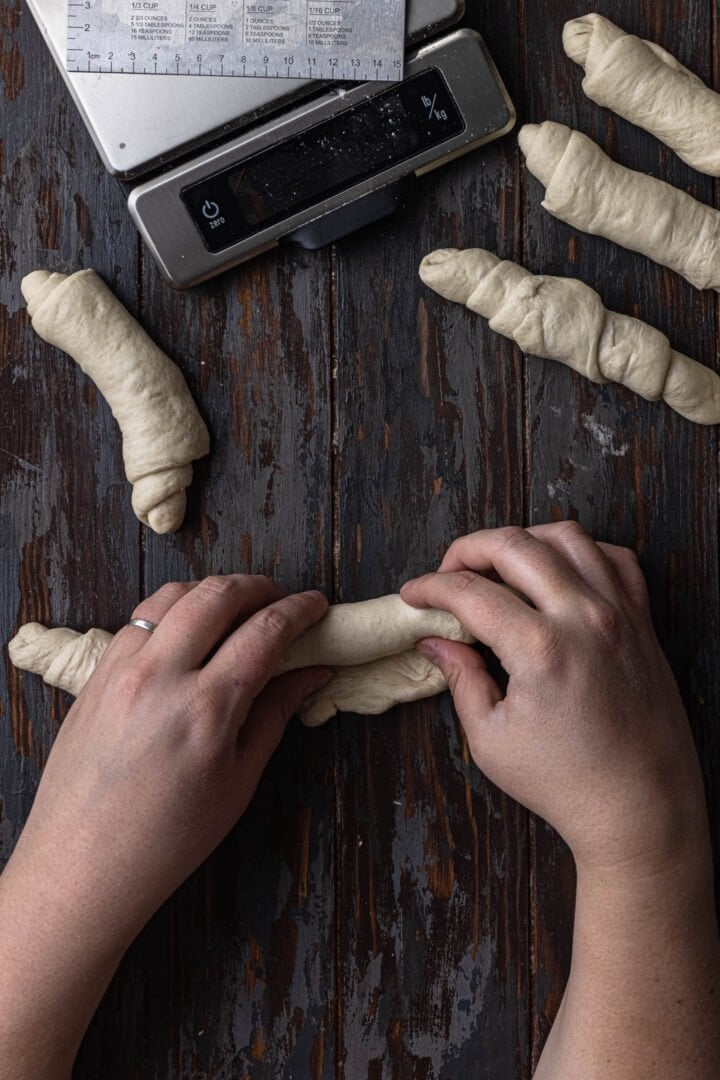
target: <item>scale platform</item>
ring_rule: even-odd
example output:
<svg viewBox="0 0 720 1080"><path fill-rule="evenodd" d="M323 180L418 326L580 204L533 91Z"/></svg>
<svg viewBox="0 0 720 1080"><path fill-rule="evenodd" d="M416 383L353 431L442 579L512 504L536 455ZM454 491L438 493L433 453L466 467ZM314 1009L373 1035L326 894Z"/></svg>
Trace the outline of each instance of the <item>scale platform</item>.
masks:
<svg viewBox="0 0 720 1080"><path fill-rule="evenodd" d="M161 167L165 163L253 123L275 111L321 91L327 85L315 80L263 78L240 79L189 75L168 76L117 74L68 73L64 61L67 43L66 0L27 0L28 6L41 30L108 171L119 178L132 179ZM464 12L464 0L407 0L407 40L410 45L430 38L458 21Z"/></svg>

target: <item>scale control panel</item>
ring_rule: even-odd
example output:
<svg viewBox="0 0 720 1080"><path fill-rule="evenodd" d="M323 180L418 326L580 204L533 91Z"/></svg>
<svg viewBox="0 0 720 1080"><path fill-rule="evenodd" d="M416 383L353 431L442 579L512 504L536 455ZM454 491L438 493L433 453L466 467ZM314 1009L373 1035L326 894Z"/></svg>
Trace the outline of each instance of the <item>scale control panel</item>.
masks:
<svg viewBox="0 0 720 1080"><path fill-rule="evenodd" d="M420 49L406 59L406 79L390 86L365 82L348 89L342 85L205 154L134 188L129 197L130 212L168 282L181 289L196 284L285 240L296 240L308 247L319 246L387 213L395 205L387 194L408 177L429 171L507 132L514 125L515 111L481 38L471 30L459 30Z"/></svg>
<svg viewBox="0 0 720 1080"><path fill-rule="evenodd" d="M184 189L181 195L210 252L217 252L341 192L347 188L464 132L465 122L439 70L431 69L404 81L397 86L277 144L252 157Z"/></svg>

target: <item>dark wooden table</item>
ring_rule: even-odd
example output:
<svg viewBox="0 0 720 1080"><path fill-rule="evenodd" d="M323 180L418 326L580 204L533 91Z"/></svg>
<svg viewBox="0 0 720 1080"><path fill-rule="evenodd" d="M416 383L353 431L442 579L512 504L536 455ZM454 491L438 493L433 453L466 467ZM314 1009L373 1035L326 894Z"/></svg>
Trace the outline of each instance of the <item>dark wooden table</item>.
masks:
<svg viewBox="0 0 720 1080"><path fill-rule="evenodd" d="M720 607L718 584L718 435L615 386L597 388L560 366L524 357L478 318L425 290L415 272L422 255L437 246L486 246L540 271L577 276L598 287L609 307L641 316L670 334L675 346L712 366L718 357L718 297L698 292L668 271L556 222L540 208L541 188L523 169L514 135L417 182L405 212L317 254L281 249L184 296L168 289L136 236L119 189L103 168L28 12L19 0L0 1L2 105L0 372L0 636L5 642L22 621L118 629L138 600L166 581L243 570L272 573L291 590L317 584L336 601L358 600L394 590L409 576L434 567L451 538L479 527L576 517L598 536L635 547L650 581L658 630L682 687L702 760L718 840ZM553 832L486 782L472 765L448 700L440 699L371 719L346 716L313 734L293 725L249 812L222 846L160 912L130 950L85 1040L75 1074L85 1080L189 1077L404 1080L529 1077L561 995L569 958L573 896L572 860ZM141 528L131 510L117 429L103 400L73 363L34 336L21 300L20 278L37 266L68 271L95 267L184 371L213 435L213 455L198 465L183 530L165 539ZM470 2L466 21L484 34L524 121L551 118L580 127L624 163L670 180L708 203L720 192L650 137L588 102L560 41L562 22L587 10L569 0L494 3ZM0 854L6 860L27 816L42 768L70 700L12 669L5 652L0 667ZM597 2L594 7L630 30L658 41L718 87L717 6L712 0Z"/></svg>

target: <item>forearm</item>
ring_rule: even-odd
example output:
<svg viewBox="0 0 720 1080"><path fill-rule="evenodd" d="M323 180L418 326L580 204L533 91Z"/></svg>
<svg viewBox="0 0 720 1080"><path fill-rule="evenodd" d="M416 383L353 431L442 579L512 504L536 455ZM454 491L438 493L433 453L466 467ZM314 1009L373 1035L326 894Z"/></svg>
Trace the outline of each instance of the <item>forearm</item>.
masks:
<svg viewBox="0 0 720 1080"><path fill-rule="evenodd" d="M673 867L636 877L622 871L604 872L579 870L571 973L563 1003L535 1074L535 1080L693 1080L715 1080L720 1063L720 951L713 898L709 849L704 841Z"/></svg>
<svg viewBox="0 0 720 1080"><path fill-rule="evenodd" d="M86 1028L126 948L126 941L118 939L111 926L102 926L55 881L38 874L30 881L14 870L11 863L0 879L0 1080L66 1080Z"/></svg>

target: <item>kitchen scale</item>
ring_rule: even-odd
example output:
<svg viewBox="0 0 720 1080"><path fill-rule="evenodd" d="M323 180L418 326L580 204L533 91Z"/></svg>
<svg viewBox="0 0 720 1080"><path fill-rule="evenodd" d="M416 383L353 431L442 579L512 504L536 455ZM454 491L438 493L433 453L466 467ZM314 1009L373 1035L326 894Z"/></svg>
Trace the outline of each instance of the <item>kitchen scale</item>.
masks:
<svg viewBox="0 0 720 1080"><path fill-rule="evenodd" d="M406 30L408 46L402 82L331 83L305 79L67 72L64 61L67 42L66 4L60 0L27 0L108 170L124 185L132 218L166 279L176 288L191 287L282 242L316 249L392 212L400 203L404 183L508 132L516 122L514 108L481 37L470 29L450 30L463 13L465 0L408 0Z"/></svg>

